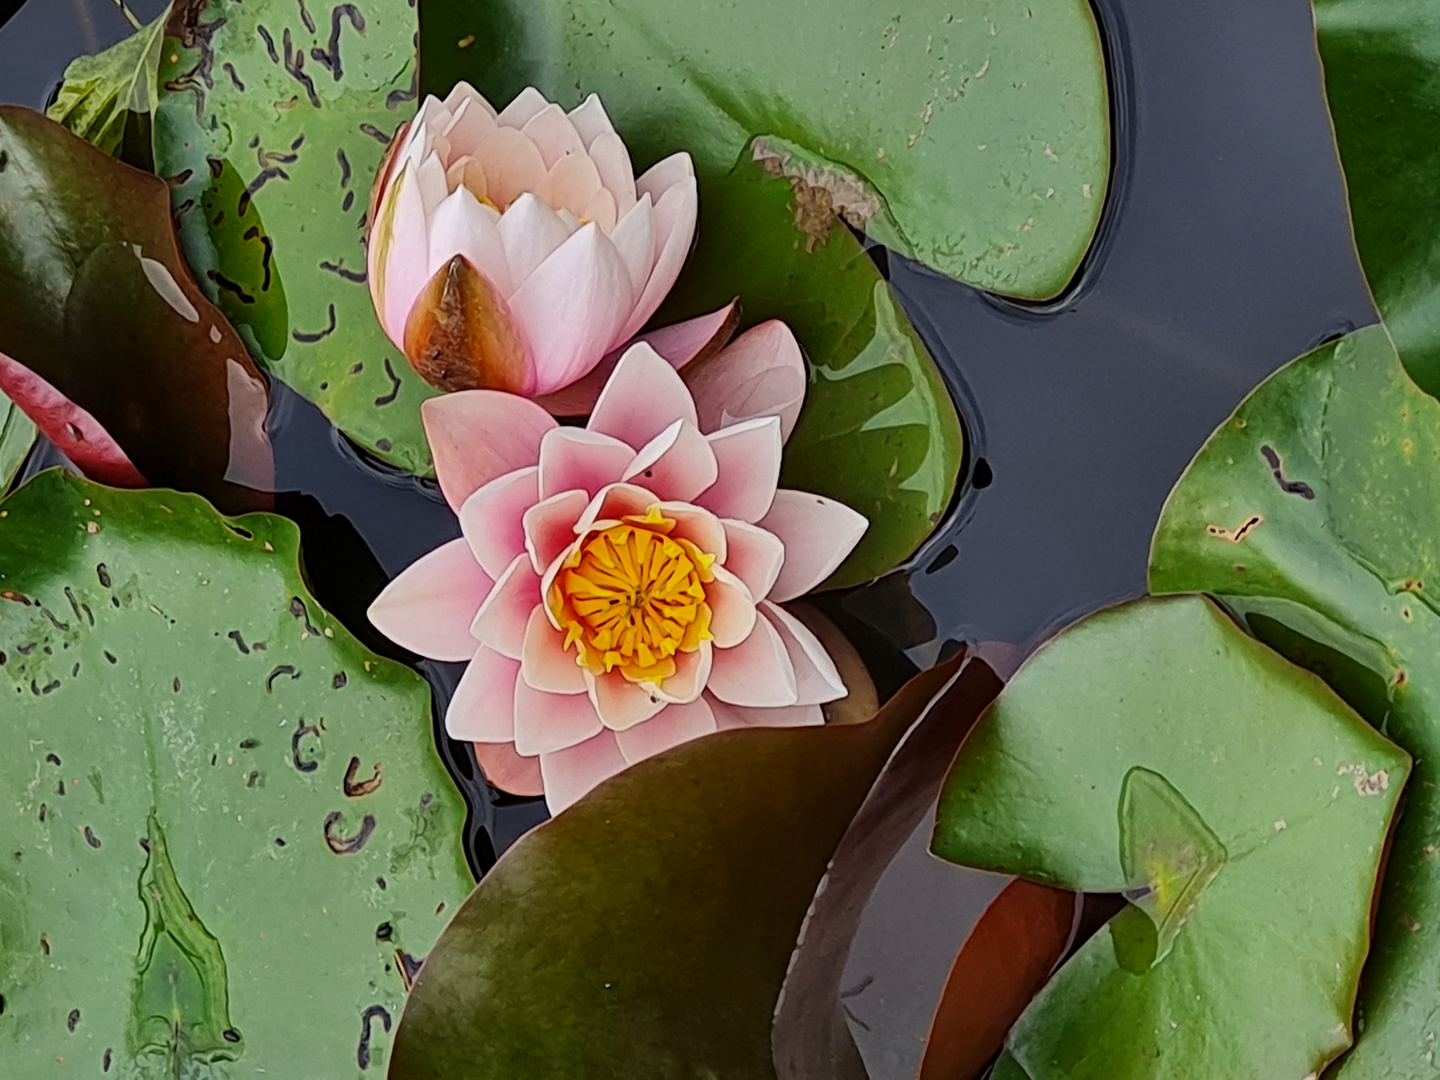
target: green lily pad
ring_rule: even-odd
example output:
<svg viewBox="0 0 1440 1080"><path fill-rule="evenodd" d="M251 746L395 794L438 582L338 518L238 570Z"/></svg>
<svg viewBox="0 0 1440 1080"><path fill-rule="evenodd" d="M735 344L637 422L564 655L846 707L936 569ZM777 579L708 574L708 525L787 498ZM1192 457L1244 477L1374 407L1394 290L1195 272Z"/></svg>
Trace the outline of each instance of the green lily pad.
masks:
<svg viewBox="0 0 1440 1080"><path fill-rule="evenodd" d="M1440 24L1427 0L1315 0L1315 14L1326 92L1345 175L1357 249L1375 300L1411 375L1426 392L1440 394L1440 181L1440 144L1423 134L1440 125Z"/></svg>
<svg viewBox="0 0 1440 1080"><path fill-rule="evenodd" d="M1152 591L1204 590L1220 596L1260 637L1320 674L1367 719L1415 756L1415 777L1391 849L1375 925L1375 942L1360 994L1361 1033L1355 1048L1338 1066L1335 1076L1360 1078L1423 1073L1433 1049L1433 1003L1440 998L1440 955L1434 942L1440 929L1440 881L1434 873L1435 837L1440 821L1435 785L1440 782L1440 664L1437 658L1437 566L1440 562L1440 405L1409 380L1383 327L1370 327L1296 360L1264 383L1211 438L1168 499L1150 554Z"/></svg>
<svg viewBox="0 0 1440 1080"><path fill-rule="evenodd" d="M430 954L401 1019L390 1076L394 1080L628 1077L637 1080L697 1076L774 1080L770 1029L791 956L828 863L896 742L924 713L968 723L993 696L994 675L977 663L955 678L955 661L912 678L871 721L810 728L753 728L714 734L640 763L607 782L512 847L466 901Z"/></svg>
<svg viewBox="0 0 1440 1080"><path fill-rule="evenodd" d="M903 561L929 536L947 510L958 480L963 453L963 433L951 396L923 344L874 264L846 225L831 216L817 240L796 226L797 196L789 183L744 155L730 174L716 181L700 204L699 241L689 266L662 312L662 323L716 310L739 295L747 324L778 318L789 324L804 348L811 372L804 407L784 453L782 484L837 499L865 515L871 524L858 546L827 583L832 588L869 581Z"/></svg>
<svg viewBox="0 0 1440 1080"><path fill-rule="evenodd" d="M1209 599L1182 597L1142 601L1093 615L1049 643L1020 670L965 742L942 792L933 848L951 861L1077 890L1123 892L1131 903L1063 966L1011 1029L1006 1046L1018 1065L1034 1080L1230 1076L1300 1077L1317 1074L1350 1043L1350 1018L1367 945L1376 877L1410 761L1319 680L1244 634Z"/></svg>
<svg viewBox="0 0 1440 1080"><path fill-rule="evenodd" d="M0 306L0 352L25 365L98 420L149 482L199 492L225 508L255 509L274 482L270 448L264 429L269 391L233 328L195 285L177 245L165 182L107 156L36 112L13 106L0 106L0 292L18 300Z"/></svg>
<svg viewBox="0 0 1440 1080"><path fill-rule="evenodd" d="M38 433L35 426L18 407L5 396L0 393L0 495L5 492L18 474L26 459Z"/></svg>
<svg viewBox="0 0 1440 1080"><path fill-rule="evenodd" d="M0 833L7 871L0 879L0 1054L8 1075L34 1080L106 1073L125 1077L353 1076L383 1070L413 957L422 957L471 883L460 841L466 811L434 749L428 689L415 672L367 651L308 595L298 561L298 528L270 514L224 519L199 498L170 491L120 492L53 471L42 473L0 505L0 786L8 807Z"/></svg>
<svg viewBox="0 0 1440 1080"><path fill-rule="evenodd" d="M695 157L702 207L753 137L764 137L768 155L793 175L806 175L823 195L822 219L839 209L877 240L979 288L1032 299L1053 298L1072 277L1096 230L1109 172L1108 98L1100 36L1091 7L1082 0L916 0L899 8L878 7L864 0L799 5L747 0L681 5L663 0L426 0L423 7L422 68L427 88L442 94L463 78L503 103L529 84L568 106L597 91L638 161L648 163L683 148Z"/></svg>
<svg viewBox="0 0 1440 1080"><path fill-rule="evenodd" d="M429 474L433 467L418 413L420 402L434 394L387 339L375 315L365 277L364 222L376 169L395 130L415 113L415 4L406 0L371 0L324 6L287 0L197 0L176 6L164 43L155 129L156 171L169 178L184 252L209 296L238 327L259 362L317 405L347 435L380 458L415 473Z"/></svg>

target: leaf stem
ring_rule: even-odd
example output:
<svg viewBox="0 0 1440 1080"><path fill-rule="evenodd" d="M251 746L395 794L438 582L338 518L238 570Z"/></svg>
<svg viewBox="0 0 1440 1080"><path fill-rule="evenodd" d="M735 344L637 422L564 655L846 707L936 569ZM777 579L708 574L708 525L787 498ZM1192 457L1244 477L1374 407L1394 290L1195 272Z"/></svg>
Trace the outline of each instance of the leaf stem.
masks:
<svg viewBox="0 0 1440 1080"><path fill-rule="evenodd" d="M143 28L142 24L136 16L132 13L123 0L113 0L118 9L131 24L134 29L139 30Z"/></svg>

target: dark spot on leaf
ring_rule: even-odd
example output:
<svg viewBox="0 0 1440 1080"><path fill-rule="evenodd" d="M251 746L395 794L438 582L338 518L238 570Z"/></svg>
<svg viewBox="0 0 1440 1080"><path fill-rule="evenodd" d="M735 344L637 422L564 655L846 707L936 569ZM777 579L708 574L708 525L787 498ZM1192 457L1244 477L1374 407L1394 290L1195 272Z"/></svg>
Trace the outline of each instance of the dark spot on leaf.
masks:
<svg viewBox="0 0 1440 1080"><path fill-rule="evenodd" d="M259 740L251 738L246 738L238 744L239 748L243 750L249 750L258 747L260 744Z"/></svg>
<svg viewBox="0 0 1440 1080"><path fill-rule="evenodd" d="M385 373L392 383L392 389L387 394L376 397L373 403L377 406L387 406L395 401L402 387L402 382L396 374L392 366L390 359L387 355L384 359Z"/></svg>
<svg viewBox="0 0 1440 1080"><path fill-rule="evenodd" d="M61 684L59 680L52 680L39 690L40 695L47 695L60 688Z"/></svg>
<svg viewBox="0 0 1440 1080"><path fill-rule="evenodd" d="M386 890L388 887L386 880L382 877L376 877L376 885L382 890Z"/></svg>
<svg viewBox="0 0 1440 1080"><path fill-rule="evenodd" d="M107 650L103 654L108 662L112 664L112 665L118 663L117 658Z"/></svg>
<svg viewBox="0 0 1440 1080"><path fill-rule="evenodd" d="M382 452L388 452L392 450L393 446L392 441L384 437L376 440L376 448Z"/></svg>
<svg viewBox="0 0 1440 1080"><path fill-rule="evenodd" d="M274 841L275 845L282 848L286 846L286 841L282 838L276 837Z"/></svg>
<svg viewBox="0 0 1440 1080"><path fill-rule="evenodd" d="M235 643L241 653L247 655L250 653L250 649L244 641L242 633L237 629L228 633L227 637Z"/></svg>
<svg viewBox="0 0 1440 1080"><path fill-rule="evenodd" d="M328 306L328 324L325 329L315 332L303 332L297 329L292 331L292 336L297 342L307 344L316 343L323 340L334 332L337 327L337 321L335 305L333 303Z"/></svg>
<svg viewBox="0 0 1440 1080"><path fill-rule="evenodd" d="M362 850L376 828L376 821L373 815L367 814L363 817L359 831L353 836L347 838L336 834L333 830L343 817L341 812L335 811L326 816L323 827L324 838L331 851L338 855L348 855L357 853Z"/></svg>
<svg viewBox="0 0 1440 1080"><path fill-rule="evenodd" d="M31 606L31 601L20 593L12 589L4 589L0 591L0 598L8 601L20 603L24 606Z"/></svg>
<svg viewBox="0 0 1440 1080"><path fill-rule="evenodd" d="M375 931L375 936L378 941L388 941L392 939L394 930L392 924L388 921L380 924Z"/></svg>
<svg viewBox="0 0 1440 1080"><path fill-rule="evenodd" d="M63 797L67 794L64 780L62 779L57 782L57 787L56 794L61 797Z"/></svg>
<svg viewBox="0 0 1440 1080"><path fill-rule="evenodd" d="M279 665L273 669L267 677L265 683L267 692L273 692L273 685L276 679L281 676L286 676L292 679L298 679L301 673L291 665Z"/></svg>
<svg viewBox="0 0 1440 1080"><path fill-rule="evenodd" d="M391 136L382 131L374 125L369 123L363 123L359 125L359 130L364 134L374 139L384 146L388 146L391 141Z"/></svg>
<svg viewBox="0 0 1440 1080"><path fill-rule="evenodd" d="M47 957L51 955L51 947L47 933L42 933L40 936L40 943L43 954Z"/></svg>
<svg viewBox="0 0 1440 1080"><path fill-rule="evenodd" d="M401 974L405 991L410 991L416 978L422 969L424 962L423 958L419 959L402 950L396 950L396 962Z"/></svg>
<svg viewBox="0 0 1440 1080"><path fill-rule="evenodd" d="M301 741L308 735L320 736L319 727L298 723L296 729L292 734L292 762L297 770L306 773L314 772L318 767L318 761L314 759L305 759L301 757Z"/></svg>
<svg viewBox="0 0 1440 1080"><path fill-rule="evenodd" d="M179 693L183 687L180 679L177 675L173 680L172 685L174 693Z"/></svg>
<svg viewBox="0 0 1440 1080"><path fill-rule="evenodd" d="M346 673L342 671L335 674L332 680L332 689L338 690L344 688L347 684L347 678Z"/></svg>
<svg viewBox="0 0 1440 1080"><path fill-rule="evenodd" d="M325 260L318 265L320 269L336 274L348 281L355 283L365 283L368 279L365 271L356 271L345 268L342 262L338 263Z"/></svg>
<svg viewBox="0 0 1440 1080"><path fill-rule="evenodd" d="M81 1019L81 1011L78 1009L72 1009L69 1013L67 1018L66 1025L69 1032L74 1033Z"/></svg>
<svg viewBox="0 0 1440 1080"><path fill-rule="evenodd" d="M259 781L261 775L259 771L255 770L248 774L246 784L247 788L255 788Z"/></svg>
<svg viewBox="0 0 1440 1080"><path fill-rule="evenodd" d="M233 1029L225 1029L222 1033L222 1037L228 1042L233 1044L241 1042L241 1036L239 1032Z"/></svg>
<svg viewBox="0 0 1440 1080"><path fill-rule="evenodd" d="M91 827L87 824L83 829L83 834L87 844L94 849L99 849L102 845L98 837L96 837Z"/></svg>
<svg viewBox="0 0 1440 1080"><path fill-rule="evenodd" d="M371 1063L371 1054L370 1045L372 1021L377 1017L381 1019L384 1031L390 1032L392 1025L392 1018L385 1008L377 1004L372 1004L366 1008L362 1014L362 1030L357 1051L357 1064L361 1070L368 1070Z"/></svg>
<svg viewBox="0 0 1440 1080"><path fill-rule="evenodd" d="M113 1053L111 1049L107 1048L104 1052L102 1059L102 1071L108 1073L111 1066Z"/></svg>
<svg viewBox="0 0 1440 1080"><path fill-rule="evenodd" d="M353 207L355 200L355 192L346 192L342 204L342 213L348 213Z"/></svg>
<svg viewBox="0 0 1440 1080"><path fill-rule="evenodd" d="M233 64L227 61L222 64L222 68L230 78L236 89L243 93L246 89L245 85L239 77Z"/></svg>
<svg viewBox="0 0 1440 1080"><path fill-rule="evenodd" d="M263 25L257 26L257 32L264 42L270 58L274 63L279 63L280 59L275 47L274 41L271 35Z"/></svg>
<svg viewBox="0 0 1440 1080"><path fill-rule="evenodd" d="M69 624L60 620L56 615L47 608L42 606L40 611L56 629L67 632L70 628Z"/></svg>
<svg viewBox="0 0 1440 1080"><path fill-rule="evenodd" d="M1307 484L1303 482L1287 480L1284 474L1282 461L1277 451L1271 445L1262 445L1260 449L1262 456L1271 469L1273 476L1283 492L1298 495L1308 500L1314 500L1316 496L1314 490Z"/></svg>
<svg viewBox="0 0 1440 1080"><path fill-rule="evenodd" d="M60 757L52 752L46 754L45 761L58 767L62 765L62 761Z"/></svg>
<svg viewBox="0 0 1440 1080"><path fill-rule="evenodd" d="M337 150L336 157L341 170L341 183L342 189L348 188L352 175L352 169L347 156L342 148Z"/></svg>
<svg viewBox="0 0 1440 1080"><path fill-rule="evenodd" d="M401 105L417 99L419 90L419 70L416 66L412 71L412 80L408 89L392 91L387 97L385 104L387 109L396 109Z"/></svg>
<svg viewBox="0 0 1440 1080"><path fill-rule="evenodd" d="M38 819L42 824L47 820L48 808L46 803L42 802L40 805L38 812Z"/></svg>
<svg viewBox="0 0 1440 1080"><path fill-rule="evenodd" d="M372 776L364 780L356 780L361 764L360 758L352 755L343 782L344 794L348 797L362 797L378 790L382 783L382 771L379 762L373 767Z"/></svg>
<svg viewBox="0 0 1440 1080"><path fill-rule="evenodd" d="M207 271L207 277L221 289L231 293L244 304L252 304L256 303L256 298L236 282L228 278L216 270L212 269Z"/></svg>
<svg viewBox="0 0 1440 1080"><path fill-rule="evenodd" d="M307 29L312 34L317 31L317 27L305 4L305 0L298 0L299 7L302 19Z"/></svg>

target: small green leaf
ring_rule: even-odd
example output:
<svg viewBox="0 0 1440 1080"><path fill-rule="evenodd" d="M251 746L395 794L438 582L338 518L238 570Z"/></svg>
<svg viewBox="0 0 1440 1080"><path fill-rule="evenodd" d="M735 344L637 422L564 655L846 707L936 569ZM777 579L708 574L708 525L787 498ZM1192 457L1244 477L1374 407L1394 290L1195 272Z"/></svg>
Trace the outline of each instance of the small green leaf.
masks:
<svg viewBox="0 0 1440 1080"><path fill-rule="evenodd" d="M178 10L165 41L155 133L156 171L172 179L172 194L184 251L208 295L236 325L259 362L321 408L334 424L368 451L414 473L429 474L432 467L418 406L434 394L380 329L366 282L365 223L374 177L387 143L416 109L415 4L406 0L369 0L323 7L286 0L204 0Z"/></svg>
<svg viewBox="0 0 1440 1080"><path fill-rule="evenodd" d="M0 304L0 352L26 366L99 421L150 483L199 492L225 508L254 509L274 483L270 448L264 429L269 391L234 329L194 283L177 244L165 182L115 160L34 111L0 105L0 292L23 301Z"/></svg>
<svg viewBox="0 0 1440 1080"><path fill-rule="evenodd" d="M1104 199L1109 168L1108 98L1100 36L1094 14L1084 0L920 0L892 9L857 0L798 5L749 0L680 4L665 0L423 0L422 45L426 89L441 95L466 78L501 105L529 84L569 106L597 91L638 163L649 164L676 150L689 150L696 164L702 207L752 138L762 136L777 165L808 178L825 193L825 217L839 209L876 239L977 287L1033 299L1051 298L1065 288L1091 241Z"/></svg>
<svg viewBox="0 0 1440 1080"><path fill-rule="evenodd" d="M54 471L42 473L0 505L0 788L8 807L0 832L7 872L0 876L0 1054L8 1075L36 1080L80 1075L142 1077L338 1077L383 1071L405 991L403 968L425 953L472 882L460 842L467 811L434 749L429 693L414 671L370 653L312 599L303 584L295 525L264 513L225 519L201 499L171 491L119 492Z"/></svg>
<svg viewBox="0 0 1440 1080"><path fill-rule="evenodd" d="M170 12L168 7L147 26L99 55L79 57L68 66L55 100L47 110L47 116L110 155L119 156L140 168L151 165L151 148L139 144L147 139L156 98L162 41ZM140 161L124 151L138 148Z"/></svg>
<svg viewBox="0 0 1440 1080"><path fill-rule="evenodd" d="M1011 681L962 747L941 796L933 850L951 861L1077 890L1122 892L1132 903L1063 965L1006 1038L1009 1052L1033 1080L1123 1080L1127 1078L1316 1075L1349 1044L1351 1012L1367 948L1376 877L1409 763L1406 754L1378 734L1323 683L1247 636L1204 597L1145 600L1091 616L1047 644Z"/></svg>
<svg viewBox="0 0 1440 1080"><path fill-rule="evenodd" d="M1434 872L1440 806L1433 793L1440 780L1440 664L1437 660L1437 569L1440 565L1440 404L1409 379L1383 326L1364 329L1292 362L1259 387L1207 442L1169 498L1157 529L1150 560L1151 589L1158 592L1203 590L1218 595L1259 636L1297 662L1317 671L1368 720L1415 756L1415 775L1390 853L1374 927L1375 942L1361 988L1359 1042L1332 1074L1347 1080L1423 1073L1434 1047L1433 1003L1440 999L1440 953L1431 942L1440 921L1440 880ZM1371 778L1353 772L1333 778L1344 795Z"/></svg>
<svg viewBox="0 0 1440 1080"><path fill-rule="evenodd" d="M813 235L796 225L801 197L784 178L772 174L746 154L729 174L717 178L700 204L699 244L658 321L674 321L715 310L739 295L747 324L780 318L789 324L804 348L811 371L804 409L784 453L783 485L832 497L865 514L871 524L858 546L827 584L832 587L859 584L889 570L913 552L941 520L956 487L963 453L963 434L950 394L926 350L874 264L847 227L833 216L823 217Z"/></svg>
<svg viewBox="0 0 1440 1080"><path fill-rule="evenodd" d="M707 736L629 768L513 846L465 903L428 957L401 1019L391 1080L627 1077L632 1080L711 1076L737 1080L774 1080L771 1025L801 929L842 838L897 741L926 712L962 733L999 686L981 663L955 677L956 663L948 663L915 677L870 721L809 728L753 728ZM826 891L849 886L829 878ZM812 921L809 933L827 933Z"/></svg>
<svg viewBox="0 0 1440 1080"><path fill-rule="evenodd" d="M0 495L6 491L19 473L35 441L37 433L35 426L21 410L0 392Z"/></svg>
<svg viewBox="0 0 1440 1080"><path fill-rule="evenodd" d="M1326 92L1344 171L1357 248L1375 300L1411 377L1427 392L1440 395L1440 222L1440 142L1425 135L1440 126L1440 23L1429 0L1315 0L1315 14Z"/></svg>

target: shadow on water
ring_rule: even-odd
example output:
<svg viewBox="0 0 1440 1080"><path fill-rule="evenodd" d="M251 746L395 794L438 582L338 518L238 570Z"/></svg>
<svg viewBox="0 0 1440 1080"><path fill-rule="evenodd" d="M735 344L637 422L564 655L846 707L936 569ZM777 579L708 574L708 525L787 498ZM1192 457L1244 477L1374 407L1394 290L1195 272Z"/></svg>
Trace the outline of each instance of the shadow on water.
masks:
<svg viewBox="0 0 1440 1080"><path fill-rule="evenodd" d="M940 365L967 419L969 485L940 530L903 568L867 586L819 598L873 666L882 693L963 642L1006 643L1017 657L1083 613L1143 593L1150 533L1168 491L1203 441L1253 386L1316 343L1376 318L1352 248L1340 174L1324 105L1308 0L1219 0L1199 6L1099 0L1108 64L1114 78L1115 171L1097 242L1071 288L1046 304L1021 304L982 294L899 257L877 251L877 259ZM301 522L310 576L321 601L375 648L393 653L364 623L363 610L388 577L459 530L433 485L373 468L307 403L277 385L272 416L281 509ZM861 928L845 979L856 1038L875 1080L913 1077L932 1007L955 952L996 885L926 856L923 825L883 878ZM0 34L0 100L41 106L70 58L122 38L130 28L110 0L31 0ZM472 806L470 853L477 872L544 815L543 802L498 796L484 785L468 747L445 740L437 725L440 750ZM424 663L440 711L454 690L460 666ZM163 7L162 0L128 0L136 16L147 21Z"/></svg>

